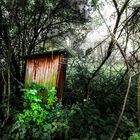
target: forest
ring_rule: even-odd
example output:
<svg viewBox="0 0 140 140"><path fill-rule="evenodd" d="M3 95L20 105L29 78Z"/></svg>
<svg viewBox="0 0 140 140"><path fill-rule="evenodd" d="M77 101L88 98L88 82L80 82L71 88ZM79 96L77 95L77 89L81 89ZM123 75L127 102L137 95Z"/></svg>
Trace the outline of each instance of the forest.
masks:
<svg viewBox="0 0 140 140"><path fill-rule="evenodd" d="M48 0L0 0L0 140L140 140L140 0Z"/></svg>

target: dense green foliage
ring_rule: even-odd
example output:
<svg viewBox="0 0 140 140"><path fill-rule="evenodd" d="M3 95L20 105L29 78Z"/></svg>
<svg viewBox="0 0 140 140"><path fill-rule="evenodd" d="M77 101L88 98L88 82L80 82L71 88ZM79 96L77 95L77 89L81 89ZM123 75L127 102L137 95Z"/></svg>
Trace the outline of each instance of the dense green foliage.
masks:
<svg viewBox="0 0 140 140"><path fill-rule="evenodd" d="M123 98L124 94L122 92L127 87L127 83L124 81L122 85L118 87L117 93L112 89L108 88L111 82L115 87L116 83L120 81L120 79L115 79L115 75L110 82L107 83L104 81L108 78L107 73L102 72L102 76L96 77L97 82L99 79L99 83L92 82L94 89L92 90L97 92L94 93L94 98L91 96L87 99L80 100L84 96L75 92L74 94L79 97L74 102L67 106L63 106L56 102L57 100L55 95L56 91L53 89L48 90L48 88L31 83L23 89L24 97L24 107L23 112L17 113L16 122L8 129L8 133L3 136L8 137L10 139L16 140L29 139L40 139L44 140L63 139L69 140L70 139L77 139L81 140L85 139L90 140L90 139L101 140L108 140L117 122L121 107L122 107ZM136 84L137 79L133 80L131 91L127 105L126 111L123 117L117 133L115 137L122 140L126 140L130 136L130 140L140 135L132 135L133 132L138 132L136 125L137 123L135 109L136 91L137 93ZM47 100L41 102L44 98L43 94L47 95ZM95 89L95 84L100 84L101 88L97 87ZM104 86L104 90L102 90L101 86ZM73 93L69 93L69 96L71 96ZM102 95L96 93L101 93ZM104 96L107 94L109 96Z"/></svg>
<svg viewBox="0 0 140 140"><path fill-rule="evenodd" d="M99 118L104 121L101 126L105 123L105 128L102 133L106 130L106 135L108 132L108 136L103 135L108 139L109 139L109 134L111 135L116 124L123 104L125 93L126 93L128 77L125 73L125 69L123 69L123 66L119 65L113 66L113 67L109 65L105 65L95 78L91 81L89 88L90 88L87 99L91 99L90 100L95 106L95 108L99 111L101 116L97 118ZM86 63L84 63L84 66L80 65L79 66L80 62L73 65L72 66L70 62L70 69L68 69L67 74L68 81L66 89L67 92L64 95L64 103L67 104L71 104L76 102L77 101L81 102L85 95L86 90L85 85L86 82L91 75L90 71L96 69L96 66L91 65L87 67ZM137 92L137 77L138 76L134 77L131 84L131 88L127 102L126 109L125 107L125 112L118 131L116 135L116 137L121 137L119 138L127 139L131 133L137 129L137 114L136 110ZM68 96L70 96L72 100L69 100ZM109 128L106 127L109 125Z"/></svg>
<svg viewBox="0 0 140 140"><path fill-rule="evenodd" d="M56 90L52 88L52 89L49 90L47 87L43 86L36 85L35 83L30 83L32 84L27 85L26 89L21 90L24 92L24 100L23 109L24 107L23 113L18 115L18 118L20 122L22 122L27 125L30 124L35 123L36 125L40 125L45 118L49 115L49 110L52 110L53 106L57 100L56 94Z"/></svg>
<svg viewBox="0 0 140 140"><path fill-rule="evenodd" d="M34 83L28 83L30 84L26 84L25 88L23 89L22 90L24 94L23 97L24 101L23 106L23 112L19 113L17 113L17 118L16 116L17 121L16 122L13 126L11 130L11 133L13 133L12 138L10 134L10 137L8 138L19 139L25 139L26 136L27 138L28 133L32 133L28 135L32 138L37 138L41 137L39 136L44 137L48 135L46 134L50 132L45 133L45 131L49 130L49 123L48 123L53 116L55 110L56 113L56 108L54 111L54 108L55 104L59 104L57 102L56 91L54 88L50 89L49 88L48 84L45 86L41 86ZM33 135L35 134L33 133L37 131L37 129L41 129L39 133L44 133L43 136L40 134ZM58 105L57 106L58 108Z"/></svg>
<svg viewBox="0 0 140 140"><path fill-rule="evenodd" d="M139 102L137 105L138 92L138 80L140 69L139 65L140 59L140 41L139 43L140 22L139 18L140 10L139 0L119 0L121 1L113 0L50 0L1 0L0 3L0 88L0 140L59 140L109 140L113 133L115 128L117 128L114 136L114 140L140 140L140 123L137 122L140 118L137 106L139 107ZM67 69L65 87L63 95L62 102L58 102L57 96L57 92L55 88L50 88L48 83L45 87L34 83L29 83L20 89L24 82L25 68L25 64L21 56L37 53L42 53L51 50L59 49L64 48L72 54L73 58L69 61ZM84 42L90 28L92 36L92 39L90 35L90 44L80 45ZM128 81L130 75L132 78L128 94L126 92L129 86ZM118 119L120 119L119 127L117 127ZM126 94L128 98L125 101ZM122 112L122 118L119 117ZM126 104L123 106L124 100ZM109 13L107 6L109 6ZM93 22L90 27L91 21Z"/></svg>
<svg viewBox="0 0 140 140"><path fill-rule="evenodd" d="M131 136L130 136L129 140L139 140L140 138L140 134L139 133L135 133Z"/></svg>

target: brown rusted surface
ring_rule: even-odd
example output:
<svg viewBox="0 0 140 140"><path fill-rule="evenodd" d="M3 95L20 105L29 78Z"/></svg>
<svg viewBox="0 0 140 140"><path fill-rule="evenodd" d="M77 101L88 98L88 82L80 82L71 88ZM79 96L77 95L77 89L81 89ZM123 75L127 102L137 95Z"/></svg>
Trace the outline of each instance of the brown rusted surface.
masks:
<svg viewBox="0 0 140 140"><path fill-rule="evenodd" d="M30 55L22 56L21 58L25 59L25 60L33 58L37 58L50 57L53 55L55 56L56 55L62 55L60 54L66 55L64 56L68 58L72 56L73 55L68 52L64 50L55 50L53 51L48 51L43 53L39 53Z"/></svg>
<svg viewBox="0 0 140 140"><path fill-rule="evenodd" d="M61 54L57 55L43 57L33 58L28 58L26 61L26 69L25 82L27 82L25 83L34 82L40 85L46 85L47 82L50 86L50 88L54 87L56 88L58 92L57 94L59 101L61 98L61 97L63 90L63 72L63 66L62 61L64 56Z"/></svg>
<svg viewBox="0 0 140 140"><path fill-rule="evenodd" d="M63 75L64 77L63 72L63 62L62 64L63 59L63 55L60 55L59 61L58 70L57 82L58 92L57 96L60 101L62 94L60 93L63 93L63 87L64 83L63 85L64 79Z"/></svg>

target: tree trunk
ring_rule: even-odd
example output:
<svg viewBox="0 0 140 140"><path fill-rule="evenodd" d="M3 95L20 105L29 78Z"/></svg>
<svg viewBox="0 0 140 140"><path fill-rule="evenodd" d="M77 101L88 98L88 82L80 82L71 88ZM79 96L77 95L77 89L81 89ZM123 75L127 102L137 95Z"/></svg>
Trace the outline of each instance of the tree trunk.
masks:
<svg viewBox="0 0 140 140"><path fill-rule="evenodd" d="M140 77L139 75L138 82L138 88L137 101L137 109L138 113L137 111L138 123L139 128L140 126ZM140 71L140 64L138 64L138 71Z"/></svg>

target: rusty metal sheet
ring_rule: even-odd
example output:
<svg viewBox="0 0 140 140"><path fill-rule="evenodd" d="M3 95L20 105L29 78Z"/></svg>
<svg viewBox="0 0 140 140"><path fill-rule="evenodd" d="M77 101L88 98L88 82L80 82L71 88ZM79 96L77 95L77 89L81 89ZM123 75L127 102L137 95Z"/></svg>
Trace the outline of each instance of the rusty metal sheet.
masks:
<svg viewBox="0 0 140 140"><path fill-rule="evenodd" d="M38 58L30 59L26 60L26 71L25 80L26 84L28 82L34 82L41 85L46 85L44 84L48 83L53 84L51 85L55 87L56 85L58 71L59 61L59 55L57 56L55 56L47 58Z"/></svg>

